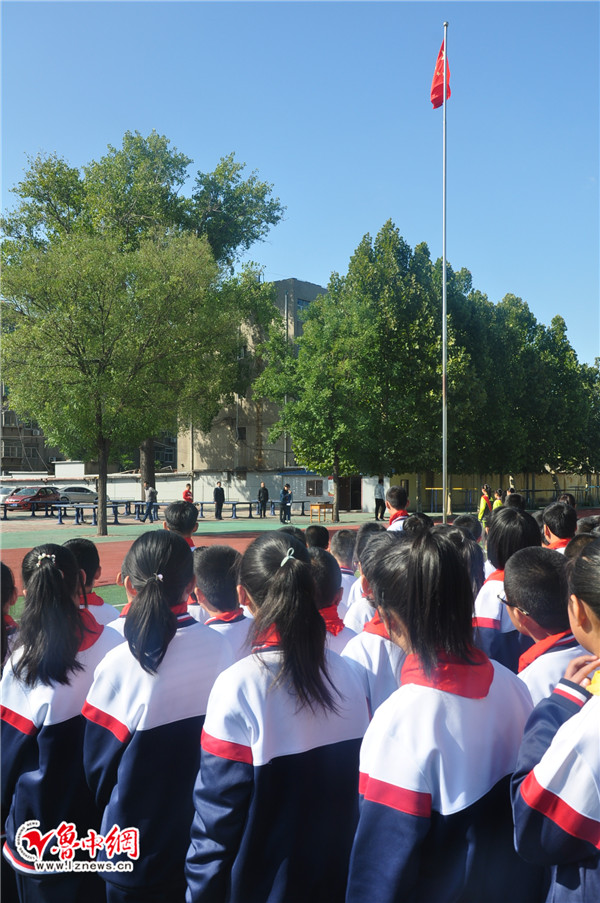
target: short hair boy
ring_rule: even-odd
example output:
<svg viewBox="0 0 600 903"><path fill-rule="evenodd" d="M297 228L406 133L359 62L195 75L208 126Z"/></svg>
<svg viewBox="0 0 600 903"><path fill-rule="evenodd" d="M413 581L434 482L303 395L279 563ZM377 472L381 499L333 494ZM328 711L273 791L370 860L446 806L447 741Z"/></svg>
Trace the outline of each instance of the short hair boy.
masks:
<svg viewBox="0 0 600 903"><path fill-rule="evenodd" d="M520 633L533 639L535 643L522 654L519 660L519 676L528 686L534 705L550 694L563 675L567 665L573 657L585 654L585 650L579 645L571 633L568 611L569 596L566 559L548 548L530 547L515 552L506 563L504 585L505 602L511 621Z"/></svg>
<svg viewBox="0 0 600 903"><path fill-rule="evenodd" d="M565 502L553 502L544 509L543 514L544 536L548 544L549 549L564 553L564 548L577 531L577 514L575 509Z"/></svg>
<svg viewBox="0 0 600 903"><path fill-rule="evenodd" d="M306 544L309 549L314 547L326 550L329 548L330 542L330 537L328 529L325 526L312 524L305 529Z"/></svg>
<svg viewBox="0 0 600 903"><path fill-rule="evenodd" d="M252 620L244 615L244 611L239 604L237 589L239 566L242 555L230 546L214 545L195 551L193 555L194 574L196 578L195 594L198 601L198 605L208 616L204 622L205 626L211 627L225 636L232 646L235 661L249 654L248 635ZM188 612L196 618L197 613L194 605L188 605Z"/></svg>
<svg viewBox="0 0 600 903"><path fill-rule="evenodd" d="M172 531L181 535L192 549L196 547L192 539L192 534L196 531L198 524L198 510L195 505L187 501L179 500L171 503L165 510L164 528Z"/></svg>
<svg viewBox="0 0 600 903"><path fill-rule="evenodd" d="M389 524L387 529L393 531L403 530L404 522L408 516L407 508L409 501L406 488L402 486L391 486L386 493L386 507L390 514Z"/></svg>
<svg viewBox="0 0 600 903"><path fill-rule="evenodd" d="M338 613L338 607L343 595L342 580L340 567L332 554L319 547L311 547L309 551L316 589L315 602L325 622L327 647L340 654L348 641L356 634L353 630L345 626Z"/></svg>

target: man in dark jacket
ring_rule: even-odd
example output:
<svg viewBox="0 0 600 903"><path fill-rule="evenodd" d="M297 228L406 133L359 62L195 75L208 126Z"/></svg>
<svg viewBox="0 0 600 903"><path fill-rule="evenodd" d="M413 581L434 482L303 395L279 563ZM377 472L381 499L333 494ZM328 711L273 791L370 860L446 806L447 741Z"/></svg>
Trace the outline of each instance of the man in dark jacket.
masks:
<svg viewBox="0 0 600 903"><path fill-rule="evenodd" d="M221 520L222 520L222 510L225 499L225 494L224 490L221 485L221 481L218 481L213 493L213 497L215 505L215 518Z"/></svg>
<svg viewBox="0 0 600 903"><path fill-rule="evenodd" d="M267 504L269 500L269 492L264 482L261 482L260 487L258 491L259 513L259 518L266 518L266 510Z"/></svg>

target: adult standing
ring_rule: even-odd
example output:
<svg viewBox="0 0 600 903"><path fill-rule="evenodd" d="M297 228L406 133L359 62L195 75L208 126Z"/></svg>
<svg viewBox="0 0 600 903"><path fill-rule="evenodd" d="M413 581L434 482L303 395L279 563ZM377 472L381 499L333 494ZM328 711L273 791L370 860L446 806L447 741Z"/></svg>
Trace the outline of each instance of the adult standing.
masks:
<svg viewBox="0 0 600 903"><path fill-rule="evenodd" d="M385 505L385 495L384 482L383 478L380 478L374 490L375 508L375 520L384 520L386 506Z"/></svg>
<svg viewBox="0 0 600 903"><path fill-rule="evenodd" d="M225 493L220 481L218 481L215 488L214 487L213 497L215 505L215 518L221 520L222 520L222 513L223 505L225 501Z"/></svg>
<svg viewBox="0 0 600 903"><path fill-rule="evenodd" d="M187 483L182 496L184 501L191 503L193 503L193 495L191 489L191 484Z"/></svg>
<svg viewBox="0 0 600 903"><path fill-rule="evenodd" d="M148 517L152 523L153 521L153 513L152 509L157 499L157 492L155 488L150 485L148 481L145 481L144 484L146 509L143 516L140 520L144 523Z"/></svg>
<svg viewBox="0 0 600 903"><path fill-rule="evenodd" d="M266 512L267 504L269 500L269 492L264 482L261 482L260 487L258 491L259 513L259 518L266 518Z"/></svg>
<svg viewBox="0 0 600 903"><path fill-rule="evenodd" d="M285 484L280 493L280 507L279 511L280 515L280 521L283 525L286 521L286 512L288 492L288 484Z"/></svg>
<svg viewBox="0 0 600 903"><path fill-rule="evenodd" d="M293 499L293 493L290 484L288 483L285 488L286 488L287 492L285 504L285 523L291 523L291 510Z"/></svg>

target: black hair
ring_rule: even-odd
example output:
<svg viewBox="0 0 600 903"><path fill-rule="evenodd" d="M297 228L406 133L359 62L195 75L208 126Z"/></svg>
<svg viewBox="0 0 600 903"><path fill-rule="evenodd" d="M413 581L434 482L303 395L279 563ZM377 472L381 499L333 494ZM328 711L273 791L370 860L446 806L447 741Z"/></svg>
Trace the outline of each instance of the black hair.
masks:
<svg viewBox="0 0 600 903"><path fill-rule="evenodd" d="M393 509L398 510L405 510L408 500L408 494L406 488L402 486L391 486L386 493L386 500Z"/></svg>
<svg viewBox="0 0 600 903"><path fill-rule="evenodd" d="M599 620L600 618L600 537L585 546L577 557L568 563L569 592L587 604Z"/></svg>
<svg viewBox="0 0 600 903"><path fill-rule="evenodd" d="M600 515L592 515L583 517L578 520L577 529L577 533L591 533L596 527L600 526Z"/></svg>
<svg viewBox="0 0 600 903"><path fill-rule="evenodd" d="M433 519L423 512L416 512L407 517L403 524L403 532L408 536L416 535L416 534L432 528L434 524Z"/></svg>
<svg viewBox="0 0 600 903"><path fill-rule="evenodd" d="M282 655L281 669L275 684L289 683L295 692L300 707L307 706L312 709L316 706L335 711L334 690L327 674L325 659L325 624L315 605L315 581L309 553L305 546L291 535L278 531L263 534L253 541L244 554L240 565L239 580L252 599L256 607L252 636L253 644L258 643L272 627L277 631Z"/></svg>
<svg viewBox="0 0 600 903"><path fill-rule="evenodd" d="M330 551L341 565L348 568L353 569L354 565L354 550L356 539L356 531L347 529L343 529L333 532L330 542Z"/></svg>
<svg viewBox="0 0 600 903"><path fill-rule="evenodd" d="M569 629L567 563L565 556L549 549L530 547L519 550L513 554L506 565L504 581L505 592L508 603L527 613L541 628L555 634Z"/></svg>
<svg viewBox="0 0 600 903"><path fill-rule="evenodd" d="M491 488L488 483L484 483L482 486L482 492L485 492L488 496L489 497L492 493Z"/></svg>
<svg viewBox="0 0 600 903"><path fill-rule="evenodd" d="M361 561L362 551L372 535L386 530L385 526L380 522L375 522L371 521L361 525L356 533L354 552L354 562L358 565Z"/></svg>
<svg viewBox="0 0 600 903"><path fill-rule="evenodd" d="M434 532L444 532L457 548L464 562L469 574L473 595L473 603L485 581L484 564L484 555L481 547L468 532L459 526L438 524L432 528Z"/></svg>
<svg viewBox="0 0 600 903"><path fill-rule="evenodd" d="M532 512L532 516L537 524L540 531L541 542L542 546L548 546L548 541L545 536L544 531L543 512L541 509L536 511Z"/></svg>
<svg viewBox="0 0 600 903"><path fill-rule="evenodd" d="M164 513L165 520L170 530L183 535L190 535L193 531L198 521L198 509L193 503L181 500L177 500L168 505Z"/></svg>
<svg viewBox="0 0 600 903"><path fill-rule="evenodd" d="M573 537L577 531L577 513L575 509L568 504L564 502L557 501L548 505L543 512L543 522L554 535L560 539L564 539Z"/></svg>
<svg viewBox="0 0 600 903"><path fill-rule="evenodd" d="M468 572L457 546L445 530L429 530L417 535L412 540L401 542L389 534L372 538L366 550L362 564L363 572L373 589L375 602L385 619L386 614L396 614L407 633L411 650L418 658L426 673L430 674L442 653L457 657L468 664L472 661L472 626L473 594Z"/></svg>
<svg viewBox="0 0 600 903"><path fill-rule="evenodd" d="M14 595L16 587L12 570L4 562L0 562L0 570L1 574L0 589L1 610L0 614L1 620L1 634L0 663L4 663L6 657L8 652L8 634L4 616L5 614L4 607L9 605Z"/></svg>
<svg viewBox="0 0 600 903"><path fill-rule="evenodd" d="M306 537L303 530L295 526L289 524L284 527L279 528L277 532L287 534L293 537L303 544L306 549L307 545Z"/></svg>
<svg viewBox="0 0 600 903"><path fill-rule="evenodd" d="M524 497L521 493L513 492L506 495L505 506L515 508L524 511L526 510L526 502Z"/></svg>
<svg viewBox="0 0 600 903"><path fill-rule="evenodd" d="M578 556L586 544L595 540L595 536L591 533L577 533L567 544L564 549L564 557L568 560L572 559Z"/></svg>
<svg viewBox="0 0 600 903"><path fill-rule="evenodd" d="M498 488L498 489L494 491L494 496L498 496L503 503L505 496L505 494L501 488Z"/></svg>
<svg viewBox="0 0 600 903"><path fill-rule="evenodd" d="M85 593L77 560L70 550L58 544L44 544L34 548L25 555L22 564L22 576L25 593L25 601L20 623L17 645L23 653L13 666L14 674L27 686L32 687L38 682L49 686L53 683L70 684L70 675L83 667L77 660L77 654L85 632L79 609L79 596Z"/></svg>
<svg viewBox="0 0 600 903"><path fill-rule="evenodd" d="M503 570L511 555L520 549L532 546L538 548L541 544L540 530L534 518L526 512L514 507L505 506L496 510L492 518L487 539L487 550L488 558L495 569Z"/></svg>
<svg viewBox="0 0 600 903"><path fill-rule="evenodd" d="M467 514L457 516L453 521L453 526L466 530L475 542L479 542L482 535L482 525L478 518L474 515Z"/></svg>
<svg viewBox="0 0 600 903"><path fill-rule="evenodd" d="M80 568L85 572L85 585L86 589L92 588L96 572L100 566L100 558L98 550L96 546L91 540L84 538L74 538L66 541L63 545L71 551L74 555Z"/></svg>
<svg viewBox="0 0 600 903"><path fill-rule="evenodd" d="M568 492L564 492L558 497L557 501L566 503L575 509L576 507L576 501L574 495Z"/></svg>
<svg viewBox="0 0 600 903"><path fill-rule="evenodd" d="M318 610L332 605L341 586L341 571L338 563L332 554L324 549L317 547L311 547L309 551L315 583L315 600Z"/></svg>
<svg viewBox="0 0 600 903"><path fill-rule="evenodd" d="M242 555L232 547L223 545L215 545L204 548L201 552L195 552L192 556L197 588L206 598L210 604L222 612L233 611L239 606L237 594L238 572Z"/></svg>
<svg viewBox="0 0 600 903"><path fill-rule="evenodd" d="M136 592L125 620L124 633L132 654L146 672L156 673L177 630L177 619L173 608L182 602L185 589L193 580L193 554L184 539L175 532L160 530L145 533L139 536L129 549L122 566L122 575L130 579Z"/></svg>
<svg viewBox="0 0 600 903"><path fill-rule="evenodd" d="M305 532L306 544L308 548L317 547L327 550L330 542L330 537L328 529L325 526L312 524L306 528Z"/></svg>

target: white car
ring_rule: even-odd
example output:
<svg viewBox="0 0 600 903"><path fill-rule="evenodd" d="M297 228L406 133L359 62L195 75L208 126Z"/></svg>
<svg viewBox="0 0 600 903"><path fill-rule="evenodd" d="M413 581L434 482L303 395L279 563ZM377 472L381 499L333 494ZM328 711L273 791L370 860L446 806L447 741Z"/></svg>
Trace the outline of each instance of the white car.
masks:
<svg viewBox="0 0 600 903"><path fill-rule="evenodd" d="M59 487L60 501L68 503L88 503L92 504L98 501L98 492L85 486L72 485L74 486Z"/></svg>
<svg viewBox="0 0 600 903"><path fill-rule="evenodd" d="M11 485L13 486L9 486L3 485L5 486L0 486L0 504L2 504L6 498L14 492L19 490L22 487Z"/></svg>

